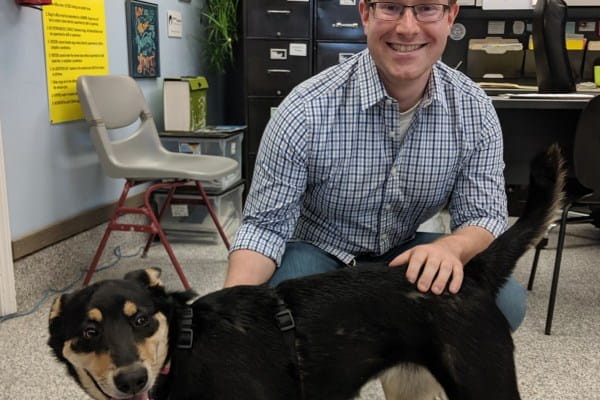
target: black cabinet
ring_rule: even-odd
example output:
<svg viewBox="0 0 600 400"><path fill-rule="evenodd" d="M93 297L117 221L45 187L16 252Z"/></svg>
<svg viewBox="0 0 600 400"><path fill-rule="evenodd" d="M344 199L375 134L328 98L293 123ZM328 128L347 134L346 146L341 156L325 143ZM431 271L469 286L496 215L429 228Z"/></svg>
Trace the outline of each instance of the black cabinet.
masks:
<svg viewBox="0 0 600 400"><path fill-rule="evenodd" d="M316 41L324 40L347 41L366 41L358 9L358 0L316 0Z"/></svg>
<svg viewBox="0 0 600 400"><path fill-rule="evenodd" d="M253 39L247 41L247 96L285 96L295 86L311 75L311 69L312 51L308 40L279 39L279 40Z"/></svg>
<svg viewBox="0 0 600 400"><path fill-rule="evenodd" d="M309 38L311 27L311 2L298 0L293 1L279 0L255 0L251 1L244 1L245 5L246 28L245 30L247 38Z"/></svg>
<svg viewBox="0 0 600 400"><path fill-rule="evenodd" d="M316 52L315 56L316 60L315 67L315 73L320 72L327 68L337 64L343 62L348 58L366 48L366 43L333 42L318 42L316 46Z"/></svg>
<svg viewBox="0 0 600 400"><path fill-rule="evenodd" d="M248 127L244 146L245 158L244 178L250 183L254 167L254 163L263 132L273 112L288 93L297 85L311 76L342 61L367 47L358 9L358 0L256 0L242 2L243 22L244 26L243 48L244 66L243 70L245 123Z"/></svg>
<svg viewBox="0 0 600 400"><path fill-rule="evenodd" d="M244 150L245 154L244 178L251 182L256 156L263 131L273 112L287 94L297 85L308 78L313 74L313 0L255 0L243 2L244 37L243 42L244 69L243 73L245 122L248 127Z"/></svg>

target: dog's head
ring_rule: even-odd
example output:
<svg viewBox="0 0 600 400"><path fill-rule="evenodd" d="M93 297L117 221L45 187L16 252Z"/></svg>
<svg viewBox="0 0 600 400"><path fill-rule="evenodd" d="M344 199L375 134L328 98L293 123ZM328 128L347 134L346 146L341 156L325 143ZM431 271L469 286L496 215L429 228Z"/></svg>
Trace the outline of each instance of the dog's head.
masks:
<svg viewBox="0 0 600 400"><path fill-rule="evenodd" d="M58 359L66 364L69 372L92 398L100 400L117 399L147 399L149 390L153 385L167 357L168 349L167 296L161 283L159 269L147 269L128 273L123 280L110 280L99 282L75 292L58 297L52 305L49 324L50 336L48 343Z"/></svg>

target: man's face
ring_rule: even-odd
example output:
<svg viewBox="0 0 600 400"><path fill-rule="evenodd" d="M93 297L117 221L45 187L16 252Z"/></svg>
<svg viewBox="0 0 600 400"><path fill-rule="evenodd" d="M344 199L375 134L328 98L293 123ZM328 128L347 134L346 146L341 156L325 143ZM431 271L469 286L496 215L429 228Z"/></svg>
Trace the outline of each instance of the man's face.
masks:
<svg viewBox="0 0 600 400"><path fill-rule="evenodd" d="M360 0L359 9L367 40L368 47L386 87L394 86L416 80L427 81L432 66L441 56L444 50L449 32L458 12L458 4L452 4L449 11L445 12L441 20L434 22L418 22L410 8L406 8L399 21L387 21L374 18L373 13L373 8L369 7L366 0ZM448 4L448 0L387 0L391 2L402 5L429 4Z"/></svg>

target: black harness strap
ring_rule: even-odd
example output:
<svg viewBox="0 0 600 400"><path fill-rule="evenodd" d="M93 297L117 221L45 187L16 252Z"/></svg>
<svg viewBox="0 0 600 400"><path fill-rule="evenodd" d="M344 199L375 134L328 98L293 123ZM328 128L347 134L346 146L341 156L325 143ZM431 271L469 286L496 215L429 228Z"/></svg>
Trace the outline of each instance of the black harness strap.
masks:
<svg viewBox="0 0 600 400"><path fill-rule="evenodd" d="M178 321L177 328L178 332L177 339L177 345L176 345L178 349L191 349L193 345L193 331L192 327L193 317L193 310L190 306L178 308L176 311L178 315Z"/></svg>
<svg viewBox="0 0 600 400"><path fill-rule="evenodd" d="M287 342L290 353L296 365L299 381L301 395L301 399L305 399L303 377L299 356L297 350L295 330L296 325L291 311L279 295L276 302L278 307L276 317L279 327L282 332L285 341Z"/></svg>

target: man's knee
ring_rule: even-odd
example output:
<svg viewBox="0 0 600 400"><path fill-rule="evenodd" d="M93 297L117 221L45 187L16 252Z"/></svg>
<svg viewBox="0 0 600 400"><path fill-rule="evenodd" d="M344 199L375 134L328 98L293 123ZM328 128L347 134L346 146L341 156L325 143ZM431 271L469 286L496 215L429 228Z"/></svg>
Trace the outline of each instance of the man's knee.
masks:
<svg viewBox="0 0 600 400"><path fill-rule="evenodd" d="M326 272L342 267L343 263L323 250L307 242L288 242L281 263L268 283L271 286L275 286L282 281L309 275Z"/></svg>

